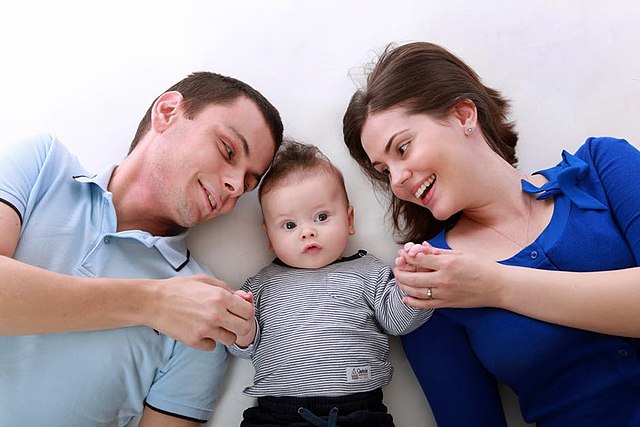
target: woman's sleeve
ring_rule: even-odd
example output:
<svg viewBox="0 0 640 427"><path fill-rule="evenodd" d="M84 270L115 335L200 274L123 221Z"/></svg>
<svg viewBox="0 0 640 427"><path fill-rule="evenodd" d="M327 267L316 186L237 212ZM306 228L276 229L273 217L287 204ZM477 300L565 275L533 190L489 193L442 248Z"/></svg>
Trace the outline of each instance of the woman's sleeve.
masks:
<svg viewBox="0 0 640 427"><path fill-rule="evenodd" d="M585 143L589 148L592 161L606 195L613 216L637 262L640 266L640 151L625 140L610 138L592 138Z"/></svg>
<svg viewBox="0 0 640 427"><path fill-rule="evenodd" d="M494 377L482 366L477 358L462 326L441 314L436 310L430 320L416 331L402 337L405 352L417 378L422 387L439 427L507 427L498 385Z"/></svg>

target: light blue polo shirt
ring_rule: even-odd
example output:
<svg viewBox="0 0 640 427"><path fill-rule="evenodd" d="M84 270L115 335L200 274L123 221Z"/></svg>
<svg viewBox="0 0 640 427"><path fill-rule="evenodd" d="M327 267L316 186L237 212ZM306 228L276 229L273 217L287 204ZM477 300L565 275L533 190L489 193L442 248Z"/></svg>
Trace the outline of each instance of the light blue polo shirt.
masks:
<svg viewBox="0 0 640 427"><path fill-rule="evenodd" d="M219 344L213 352L198 351L144 326L112 330L14 337L0 336L0 426L88 427L137 425L145 403L162 412L204 422L211 416L226 366L226 349ZM152 278L157 279L210 272L191 258L185 244L185 233L171 237L158 237L142 231L116 232L116 214L107 185L114 167L97 176L87 173L74 156L51 135L42 135L21 142L0 153L0 200L15 209L22 221L21 235L14 258L53 271L83 277Z"/></svg>

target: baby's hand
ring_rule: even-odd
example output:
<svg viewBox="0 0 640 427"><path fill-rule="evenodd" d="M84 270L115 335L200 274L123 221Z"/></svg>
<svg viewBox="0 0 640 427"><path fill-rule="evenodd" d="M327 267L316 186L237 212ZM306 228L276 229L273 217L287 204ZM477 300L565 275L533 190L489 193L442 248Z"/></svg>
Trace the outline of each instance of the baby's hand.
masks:
<svg viewBox="0 0 640 427"><path fill-rule="evenodd" d="M252 292L248 292L241 290L236 290L235 292L234 290L234 295L238 296L246 301L252 303L253 305L253 296Z"/></svg>
<svg viewBox="0 0 640 427"><path fill-rule="evenodd" d="M410 267L409 258L415 258L417 254L421 253L428 254L432 254L436 255L440 253L440 249L435 248L425 241L421 244L417 244L412 242L407 242L404 247L398 250L398 255L395 260L395 264L397 268L411 269ZM415 268L411 270L415 271Z"/></svg>

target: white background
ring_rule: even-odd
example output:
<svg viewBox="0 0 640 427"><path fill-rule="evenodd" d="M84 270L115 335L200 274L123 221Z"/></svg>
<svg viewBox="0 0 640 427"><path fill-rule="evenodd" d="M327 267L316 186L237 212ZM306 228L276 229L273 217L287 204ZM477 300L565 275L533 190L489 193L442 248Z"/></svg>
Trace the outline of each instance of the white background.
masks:
<svg viewBox="0 0 640 427"><path fill-rule="evenodd" d="M234 76L256 87L280 109L287 135L317 145L344 171L356 215L357 232L348 251L363 247L390 263L396 250L381 207L342 144L341 121L348 100L365 73L363 67L389 42L428 40L444 45L469 63L489 85L499 89L512 100L512 116L521 135L518 151L521 170L528 172L556 164L561 149L575 150L587 136L606 135L624 137L639 147L640 115L640 7L636 1L565 0L513 1L434 0L354 1L337 0L209 1L134 0L98 2L4 2L0 16L0 125L4 135L0 145L40 131L55 133L88 168L97 171L122 160L141 117L156 96L192 71L208 70ZM270 260L254 194L242 199L233 215L199 227L191 235L192 252L235 288ZM435 426L432 415L395 338L391 357L397 368L393 383L385 389L385 399L399 427ZM253 403L240 392L252 380L252 366L247 360L232 363L219 410L208 425L225 427L239 425L242 409ZM523 426L513 394L504 390L511 426Z"/></svg>

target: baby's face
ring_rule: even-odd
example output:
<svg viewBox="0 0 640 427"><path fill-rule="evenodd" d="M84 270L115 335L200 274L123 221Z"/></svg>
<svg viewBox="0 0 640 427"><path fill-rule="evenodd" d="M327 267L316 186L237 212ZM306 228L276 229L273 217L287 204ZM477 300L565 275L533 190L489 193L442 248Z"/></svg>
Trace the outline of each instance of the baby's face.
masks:
<svg viewBox="0 0 640 427"><path fill-rule="evenodd" d="M266 230L271 246L277 257L290 266L300 268L319 268L327 265L341 257L346 247L349 235L354 234L353 217L353 209L348 204L338 177L319 171L286 184L280 184L264 194L261 201Z"/></svg>

